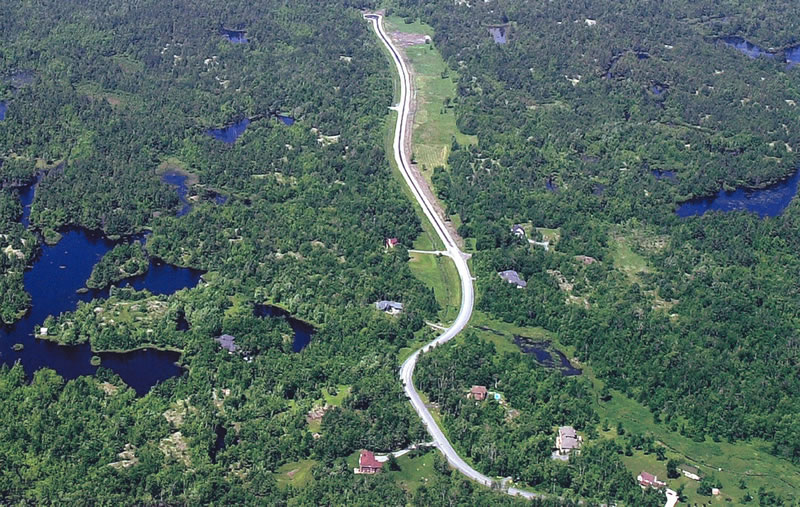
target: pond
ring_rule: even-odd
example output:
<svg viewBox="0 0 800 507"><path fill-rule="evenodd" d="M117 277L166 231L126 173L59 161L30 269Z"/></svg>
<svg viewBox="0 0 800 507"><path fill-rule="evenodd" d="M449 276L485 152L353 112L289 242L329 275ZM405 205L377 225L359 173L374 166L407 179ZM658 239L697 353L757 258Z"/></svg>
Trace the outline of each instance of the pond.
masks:
<svg viewBox="0 0 800 507"><path fill-rule="evenodd" d="M294 124L296 120L292 117L287 115L276 114L277 118L283 123L288 126L290 126Z"/></svg>
<svg viewBox="0 0 800 507"><path fill-rule="evenodd" d="M299 352L305 348L310 342L315 330L311 324L292 317L288 312L281 308L271 305L259 304L254 306L254 315L258 317L286 318L294 333L293 348L293 352Z"/></svg>
<svg viewBox="0 0 800 507"><path fill-rule="evenodd" d="M786 49L784 53L785 55L785 60L788 65L788 67L792 67L800 63L800 46L797 46Z"/></svg>
<svg viewBox="0 0 800 507"><path fill-rule="evenodd" d="M663 95L668 90L669 86L665 84L659 83L655 83L651 85L651 91L654 95L659 96Z"/></svg>
<svg viewBox="0 0 800 507"><path fill-rule="evenodd" d="M250 41L246 38L246 31L240 30L232 30L221 28L222 36L231 42L235 44L245 44Z"/></svg>
<svg viewBox="0 0 800 507"><path fill-rule="evenodd" d="M554 193L558 191L558 187L557 186L552 179L547 179L545 183L546 189L551 192L555 192Z"/></svg>
<svg viewBox="0 0 800 507"><path fill-rule="evenodd" d="M582 370L573 366L562 352L552 347L551 341L535 341L529 338L518 335L514 335L514 343L520 348L523 353L533 356L537 363L547 368L558 369L563 376L576 376L582 374ZM553 353L558 357L558 363L554 362Z"/></svg>
<svg viewBox="0 0 800 507"><path fill-rule="evenodd" d="M216 129L211 129L206 132L216 139L227 144L233 144L245 131L251 122L250 118L245 118L228 126Z"/></svg>
<svg viewBox="0 0 800 507"><path fill-rule="evenodd" d="M651 174L658 180L664 180L664 179L672 181L676 181L677 177L675 171L669 170L656 170L651 170Z"/></svg>
<svg viewBox="0 0 800 507"><path fill-rule="evenodd" d="M503 26L498 27L489 27L488 30L493 39L495 43L500 44L507 44L507 27Z"/></svg>
<svg viewBox="0 0 800 507"><path fill-rule="evenodd" d="M11 364L20 359L29 377L38 369L45 367L53 369L66 379L95 374L96 368L90 364L92 353L89 344L73 346L62 346L50 341L33 338L34 327L44 322L46 317L74 310L79 302L108 297L109 289L93 290L78 295L77 290L83 287L97 261L116 244L99 234L81 229L64 230L61 242L53 246L44 245L32 268L24 273L24 287L32 299L32 307L24 318L12 325L0 327L0 362ZM140 395L144 394L155 384L181 373L180 367L175 363L181 354L173 352L144 349L126 353L99 353L103 367L110 368ZM146 288L155 294L169 294L183 288L196 286L202 273L195 270L170 266L157 260L152 260L147 274L124 281L120 285L129 285L139 290ZM17 342L25 347L18 352L12 348Z"/></svg>
<svg viewBox="0 0 800 507"><path fill-rule="evenodd" d="M791 202L798 190L798 182L800 182L800 171L796 171L792 176L762 189L750 189L742 188L731 191L721 190L717 195L713 196L695 198L680 205L676 211L679 217L701 216L708 211L720 211L725 212L741 210L757 213L761 218L779 216Z"/></svg>
<svg viewBox="0 0 800 507"><path fill-rule="evenodd" d="M177 171L168 171L162 175L161 181L175 187L180 201L182 205L176 214L177 217L183 217L191 211L192 205L187 201L188 188L187 183L188 175L182 173Z"/></svg>
<svg viewBox="0 0 800 507"><path fill-rule="evenodd" d="M7 103L4 101L0 101L0 121L6 120L5 119L7 111Z"/></svg>
<svg viewBox="0 0 800 507"><path fill-rule="evenodd" d="M730 36L720 39L724 44L733 47L751 58L766 57L770 59L774 58L774 54L767 51L739 36Z"/></svg>

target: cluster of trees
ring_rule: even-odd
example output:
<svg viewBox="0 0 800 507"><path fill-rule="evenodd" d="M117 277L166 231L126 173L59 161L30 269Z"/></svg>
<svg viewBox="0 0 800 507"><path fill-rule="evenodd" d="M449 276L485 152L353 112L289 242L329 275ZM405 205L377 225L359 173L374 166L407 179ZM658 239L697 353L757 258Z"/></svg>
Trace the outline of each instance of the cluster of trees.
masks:
<svg viewBox="0 0 800 507"><path fill-rule="evenodd" d="M759 2L711 7L708 3L675 2L644 6L619 1L572 4L510 2L472 5L408 0L400 2L395 13L421 18L435 27L434 41L460 79L454 103L461 131L479 136L476 146L463 147L454 142L448 166L434 171L433 182L449 213L460 215L462 236L475 238L480 307L510 322L545 326L578 351L610 385L647 405L669 428L692 437L733 440L760 437L771 441L773 453L800 464L800 433L795 415L800 411L797 370L798 265L796 225L800 208L794 202L779 217L762 220L750 213L709 214L701 218L681 219L674 214L676 204L693 196L714 194L721 188L760 187L796 171L800 126L791 96L797 71L776 59L752 59L717 40L726 35L745 35L766 48L792 45L795 22ZM555 251L544 253L512 240L509 225L524 222L560 230L561 239ZM647 262L646 272L631 274L617 250L624 240ZM495 275L501 269L517 269L529 283L525 291L508 286ZM494 44L485 26L508 23L508 44ZM588 254L601 262L586 266L573 257ZM656 178L656 170L674 171L675 178ZM560 284L557 270L569 284Z"/></svg>
<svg viewBox="0 0 800 507"><path fill-rule="evenodd" d="M26 267L38 251L37 239L17 222L22 214L22 209L15 191L7 189L0 189L0 320L6 324L11 324L24 315L30 304L30 296L25 292L23 282L23 273Z"/></svg>
<svg viewBox="0 0 800 507"><path fill-rule="evenodd" d="M476 467L489 476L511 477L527 485L558 495L569 495L609 502L621 501L627 504L646 505L659 505L664 502L660 495L643 493L621 461L622 450L616 443L606 440L597 440L597 417L591 406L592 395L587 382L561 376L557 370L547 370L536 364L532 357L521 354L496 354L494 345L472 335L468 335L452 347L439 347L422 356L419 363L417 377L418 385L438 406L452 441ZM555 440L555 428L561 425L571 425L595 437L583 447L579 456L573 456L567 463L551 458ZM472 385L483 385L493 392L502 393L502 403L495 402L490 395L488 400L479 403L466 397Z"/></svg>
<svg viewBox="0 0 800 507"><path fill-rule="evenodd" d="M86 283L86 287L92 289L101 289L126 278L143 274L149 269L149 260L143 246L138 240L132 243L125 243L117 245L110 251L94 266L89 278Z"/></svg>

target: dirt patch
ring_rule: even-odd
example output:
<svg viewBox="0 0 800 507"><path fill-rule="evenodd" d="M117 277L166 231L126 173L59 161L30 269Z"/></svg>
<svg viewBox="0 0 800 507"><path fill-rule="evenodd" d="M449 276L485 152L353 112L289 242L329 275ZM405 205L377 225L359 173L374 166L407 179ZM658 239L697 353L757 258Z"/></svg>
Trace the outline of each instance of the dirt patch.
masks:
<svg viewBox="0 0 800 507"><path fill-rule="evenodd" d="M109 466L118 470L121 469L129 468L139 463L139 461L135 453L136 451L136 447L129 443L126 443L122 452L117 455L120 459L120 461L110 463Z"/></svg>
<svg viewBox="0 0 800 507"><path fill-rule="evenodd" d="M389 35L398 47L406 47L425 44L426 42L430 41L430 37L428 35L397 32L390 32Z"/></svg>
<svg viewBox="0 0 800 507"><path fill-rule="evenodd" d="M311 423L315 421L320 421L324 417L325 413L333 407L326 403L324 406L318 406L311 409L308 413L306 417L307 422Z"/></svg>
<svg viewBox="0 0 800 507"><path fill-rule="evenodd" d="M173 458L177 461L181 461L187 466L191 466L191 459L188 450L188 444L185 438L180 431L178 431L161 440L159 444L159 448L167 458Z"/></svg>
<svg viewBox="0 0 800 507"><path fill-rule="evenodd" d="M106 395L111 396L115 395L117 392L119 388L108 382L103 382L99 384L99 387L104 391Z"/></svg>
<svg viewBox="0 0 800 507"><path fill-rule="evenodd" d="M286 473L287 477L291 478L290 479L294 477L294 475L301 469L297 468Z"/></svg>

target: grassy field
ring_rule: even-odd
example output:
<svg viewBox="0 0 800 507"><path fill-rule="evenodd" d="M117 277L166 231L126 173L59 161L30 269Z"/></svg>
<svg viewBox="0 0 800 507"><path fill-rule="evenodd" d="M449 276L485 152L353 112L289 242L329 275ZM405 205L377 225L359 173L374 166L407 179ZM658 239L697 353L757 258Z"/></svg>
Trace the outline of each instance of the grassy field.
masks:
<svg viewBox="0 0 800 507"><path fill-rule="evenodd" d="M463 134L457 129L454 109L445 107L445 99L454 99L456 95L456 74L447 67L440 54L432 44L421 44L405 48L406 54L413 68L417 98L417 108L414 120L413 140L413 150L416 161L421 168L425 167L424 176L429 179L434 167L446 166L453 136L462 145L477 143L477 137ZM395 31L433 36L433 31L430 26L418 22L407 24L399 17L391 16L386 19L386 27L389 32Z"/></svg>
<svg viewBox="0 0 800 507"><path fill-rule="evenodd" d="M461 297L460 288L460 281L453 261L448 257L429 254L410 253L409 266L414 276L433 289L437 301L442 308L439 315L440 321L445 323L455 319L459 309Z"/></svg>
<svg viewBox="0 0 800 507"><path fill-rule="evenodd" d="M737 505L748 490L754 497L761 486L786 498L790 496L800 497L800 468L770 454L768 443L757 439L747 442L728 443L724 442L714 442L708 438L703 442L698 442L671 431L663 424L654 424L652 415L647 408L619 393L612 390L613 398L607 402L596 401L595 409L602 420L608 419L611 430L605 434L614 437L617 423L621 422L626 430L645 434L649 433L667 448L667 456L698 467L707 477L712 474L721 481L723 494L713 500L715 504L726 503L724 498L731 498ZM637 475L643 469L666 478L665 462L656 460L655 455L647 455L639 452L623 460L633 475ZM668 480L669 487L676 489L682 484L686 484L685 491L690 502L708 503L711 499L697 494L697 482L684 478L677 480ZM584 373L593 383L598 393L603 383L594 376L591 368L585 368ZM747 490L741 490L738 485L742 478L747 485Z"/></svg>
<svg viewBox="0 0 800 507"><path fill-rule="evenodd" d="M615 236L613 240L611 251L611 258L615 267L627 275L630 281L639 282L639 273L647 273L653 271L645 258L639 254L633 251L628 241L623 236Z"/></svg>
<svg viewBox="0 0 800 507"><path fill-rule="evenodd" d="M654 423L652 414L646 407L620 393L613 391L613 398L607 402L602 402L595 396L595 407L601 422L607 420L611 430L600 433L607 437L617 437L615 429L620 421L627 431L653 435L654 439L666 448L666 456L698 467L707 476L714 475L723 485L721 496L713 498L697 494L697 482L684 477L667 481L670 488L675 489L683 485L689 503L721 505L739 504L747 491L756 498L759 487L775 492L784 498L800 497L800 468L769 453L769 444L761 440L734 443L714 442L709 438L700 443L669 430L664 423ZM498 352L520 352L512 339L514 334L549 340L573 361L574 348L559 345L556 334L541 328L526 328L495 320L480 312L476 312L469 328L480 337L494 344ZM666 461L658 461L655 454L647 455L640 451L634 451L633 457L623 456L623 461L633 477L645 470L666 480ZM581 364L585 378L591 381L595 392L599 393L604 383L596 377L591 367ZM740 489L739 484L743 478L747 486L746 490Z"/></svg>
<svg viewBox="0 0 800 507"><path fill-rule="evenodd" d="M313 460L303 460L303 461L288 463L280 467L275 473L276 484L280 487L286 487L290 485L299 488L305 486L314 480L311 472L312 468L317 462Z"/></svg>
<svg viewBox="0 0 800 507"><path fill-rule="evenodd" d="M323 388L322 391L323 398L325 403L331 406L337 407L341 406L342 403L346 397L350 394L351 390L351 385L337 385L337 394L332 396L327 388Z"/></svg>
<svg viewBox="0 0 800 507"><path fill-rule="evenodd" d="M416 491L421 486L428 482L428 477L432 475L433 469L433 457L437 450L432 450L420 456L412 458L407 454L397 459L400 470L389 472L391 476L399 486L412 493Z"/></svg>

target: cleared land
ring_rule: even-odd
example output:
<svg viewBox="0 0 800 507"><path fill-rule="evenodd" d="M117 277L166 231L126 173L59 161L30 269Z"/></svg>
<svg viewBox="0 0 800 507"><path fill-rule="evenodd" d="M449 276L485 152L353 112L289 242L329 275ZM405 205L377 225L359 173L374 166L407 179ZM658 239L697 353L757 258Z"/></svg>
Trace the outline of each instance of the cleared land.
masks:
<svg viewBox="0 0 800 507"><path fill-rule="evenodd" d="M439 315L441 322L449 322L455 318L458 312L461 298L459 278L452 260L448 257L429 254L410 253L410 259L409 266L414 276L434 290L434 294L438 303L442 308Z"/></svg>
<svg viewBox="0 0 800 507"><path fill-rule="evenodd" d="M456 98L456 75L448 67L432 43L415 44L404 47L408 60L413 68L416 94L412 143L415 161L426 179L430 180L433 168L439 166L447 166L447 160L451 147L453 137L462 145L477 143L477 137L461 133L456 125L456 117L453 108L445 106L445 101ZM406 24L401 17L386 17L386 31L433 36L433 29L429 26L418 22Z"/></svg>
<svg viewBox="0 0 800 507"><path fill-rule="evenodd" d="M702 496L697 493L698 482L684 477L667 480L669 488L676 490L682 485L689 504L740 504L747 491L755 498L760 487L773 491L785 498L800 492L800 469L787 461L769 454L769 444L761 440L734 443L714 442L709 438L700 443L672 431L664 423L654 423L652 414L646 407L618 392L612 391L612 398L607 402L600 401L599 394L605 384L595 376L592 367L580 364L586 378L592 382L595 394L595 407L601 422L608 420L609 431L599 431L602 436L616 438L616 424L621 423L627 433L651 434L657 442L666 448L666 456L697 467L707 476L719 479L723 486L721 495L717 497ZM485 314L475 312L470 328L480 337L495 344L498 353L521 351L513 342L514 334L549 340L577 365L573 358L574 349L560 345L555 334L542 328L528 328L490 319ZM634 477L644 470L666 479L666 460L660 462L654 454L648 454L635 449L632 456L622 456L623 462ZM743 478L747 489L740 489L740 482Z"/></svg>

